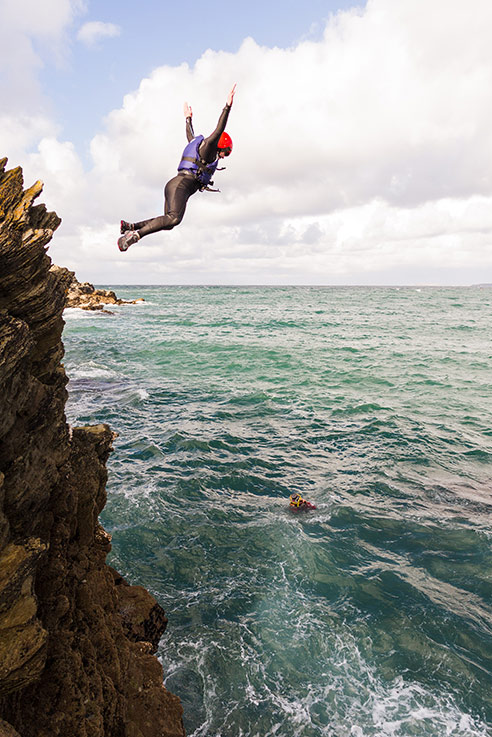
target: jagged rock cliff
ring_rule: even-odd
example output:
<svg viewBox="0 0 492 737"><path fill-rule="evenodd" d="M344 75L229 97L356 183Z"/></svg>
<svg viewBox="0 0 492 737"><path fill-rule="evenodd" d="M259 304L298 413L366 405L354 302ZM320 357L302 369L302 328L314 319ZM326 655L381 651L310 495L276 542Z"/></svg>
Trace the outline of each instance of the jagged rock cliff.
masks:
<svg viewBox="0 0 492 737"><path fill-rule="evenodd" d="M69 429L64 416L67 378L63 367L62 320L65 292L45 250L61 219L41 205L32 204L43 188L39 181L24 192L21 168L6 171L6 159L0 160L0 735L12 737L176 737L184 735L180 701L162 686L162 668L153 653L167 622L163 610L144 589L129 585L105 563L111 540L97 520L106 500L106 463L114 436L107 425Z"/></svg>

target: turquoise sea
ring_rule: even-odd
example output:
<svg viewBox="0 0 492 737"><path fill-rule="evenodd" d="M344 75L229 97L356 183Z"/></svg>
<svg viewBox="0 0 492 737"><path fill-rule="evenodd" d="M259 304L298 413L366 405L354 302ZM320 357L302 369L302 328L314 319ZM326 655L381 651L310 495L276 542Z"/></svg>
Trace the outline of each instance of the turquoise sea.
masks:
<svg viewBox="0 0 492 737"><path fill-rule="evenodd" d="M144 304L116 307L114 316L73 310L65 311L65 365L70 378L67 414L71 424L106 422L119 433L109 465L108 501L101 520L114 539L110 561L130 582L145 585L166 610L170 622L159 649L168 688L183 700L187 735L206 737L492 737L492 289L467 288L167 287L115 287L118 297L144 297ZM288 495L295 490L317 505L316 511L296 515L288 509Z"/></svg>

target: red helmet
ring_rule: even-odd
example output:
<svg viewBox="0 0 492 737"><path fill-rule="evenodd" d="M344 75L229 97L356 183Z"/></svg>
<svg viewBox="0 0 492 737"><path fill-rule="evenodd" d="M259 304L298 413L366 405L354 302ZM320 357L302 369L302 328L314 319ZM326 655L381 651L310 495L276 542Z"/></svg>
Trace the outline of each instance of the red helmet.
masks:
<svg viewBox="0 0 492 737"><path fill-rule="evenodd" d="M228 133L224 132L223 132L220 137L218 143L218 149L224 149L229 148L232 152L233 144L232 140Z"/></svg>

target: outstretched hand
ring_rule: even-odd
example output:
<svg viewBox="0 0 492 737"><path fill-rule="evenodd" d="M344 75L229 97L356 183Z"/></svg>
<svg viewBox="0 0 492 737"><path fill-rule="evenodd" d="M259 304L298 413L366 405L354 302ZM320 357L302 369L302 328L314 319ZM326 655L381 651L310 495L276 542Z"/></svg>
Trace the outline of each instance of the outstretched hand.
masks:
<svg viewBox="0 0 492 737"><path fill-rule="evenodd" d="M186 101L184 104L184 112L185 118L189 118L188 117L192 118L192 114L193 116L191 105L190 107Z"/></svg>
<svg viewBox="0 0 492 737"><path fill-rule="evenodd" d="M228 106L232 106L235 92L236 88L236 84L235 82L230 92L229 93L227 100L227 104Z"/></svg>

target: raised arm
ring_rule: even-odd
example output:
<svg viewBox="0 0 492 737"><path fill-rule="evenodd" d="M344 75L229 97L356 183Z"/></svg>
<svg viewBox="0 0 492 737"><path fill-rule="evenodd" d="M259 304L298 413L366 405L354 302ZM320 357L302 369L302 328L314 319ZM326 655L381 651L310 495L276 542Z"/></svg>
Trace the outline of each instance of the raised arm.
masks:
<svg viewBox="0 0 492 737"><path fill-rule="evenodd" d="M184 113L186 121L186 132L188 143L195 137L193 128L192 119L192 114L193 116L191 105L190 107L186 101L184 104Z"/></svg>
<svg viewBox="0 0 492 737"><path fill-rule="evenodd" d="M217 155L217 146L220 136L224 132L227 122L230 110L232 106L236 87L235 83L228 95L226 104L222 111L215 129L211 135L204 139L199 148L199 153L202 159L207 162L210 163L216 159Z"/></svg>
<svg viewBox="0 0 492 737"><path fill-rule="evenodd" d="M232 107L234 96L236 88L236 82L231 89L231 91L230 91L227 99L227 103L226 104L230 107L228 108Z"/></svg>

